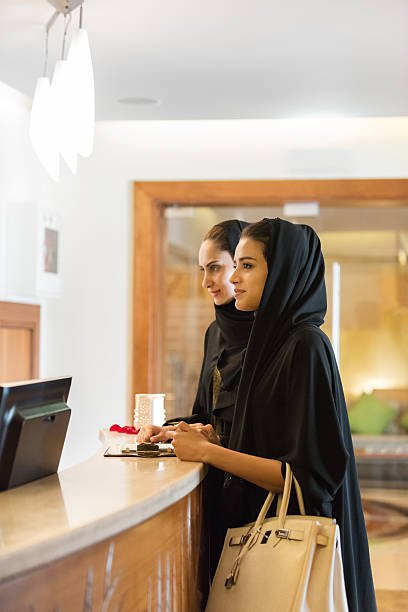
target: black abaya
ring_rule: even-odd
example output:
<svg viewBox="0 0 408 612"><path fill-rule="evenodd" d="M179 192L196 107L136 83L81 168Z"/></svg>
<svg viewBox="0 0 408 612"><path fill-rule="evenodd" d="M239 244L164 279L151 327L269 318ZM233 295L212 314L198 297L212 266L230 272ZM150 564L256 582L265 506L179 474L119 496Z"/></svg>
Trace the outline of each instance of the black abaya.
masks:
<svg viewBox="0 0 408 612"><path fill-rule="evenodd" d="M374 612L376 607L365 526L346 407L339 373L330 342L320 329L326 310L326 293L324 279L324 263L319 240L311 228L276 219L269 219L270 243L266 256L268 264L268 276L247 349L240 382L229 445L232 449L289 463L302 488L307 514L334 517L340 528L346 588L350 612ZM247 482L231 477L225 490L225 512L229 514L230 524L249 522L255 519L265 498L265 491ZM293 499L291 512L298 512Z"/></svg>
<svg viewBox="0 0 408 612"><path fill-rule="evenodd" d="M232 423L238 385L240 379L243 359L254 319L253 312L240 312L235 307L235 300L227 304L215 306L215 318L206 331L204 342L204 354L197 392L191 415L182 419L189 423L200 422L213 425L223 445L228 445L229 435ZM210 576L214 574L222 546L227 525L220 516L220 503L224 480L224 472L210 466L206 479L205 498L206 516L208 520ZM235 220L219 223L225 230L229 241L230 251L234 252L239 240L241 232L247 223ZM218 384L214 385L216 372L218 376Z"/></svg>
<svg viewBox="0 0 408 612"><path fill-rule="evenodd" d="M194 420L205 423L210 423L218 419L232 421L237 389L240 378L243 359L254 319L253 313L241 312L236 309L234 301L227 304L215 307L216 320L211 323L206 332L204 343L204 355L197 392L192 412ZM222 382L214 398L214 372L217 368Z"/></svg>

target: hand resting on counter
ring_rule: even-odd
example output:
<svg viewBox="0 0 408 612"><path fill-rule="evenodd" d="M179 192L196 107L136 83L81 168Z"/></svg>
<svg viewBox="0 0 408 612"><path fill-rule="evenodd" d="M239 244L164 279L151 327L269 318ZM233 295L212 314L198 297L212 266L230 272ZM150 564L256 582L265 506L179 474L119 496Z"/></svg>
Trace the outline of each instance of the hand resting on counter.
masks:
<svg viewBox="0 0 408 612"><path fill-rule="evenodd" d="M182 421L178 423L173 434L173 446L176 454L180 459L190 461L203 461L205 449L209 444L221 445L219 438L211 425L195 424L190 425Z"/></svg>
<svg viewBox="0 0 408 612"><path fill-rule="evenodd" d="M138 443L150 441L155 443L160 442L171 442L174 438L175 431L185 431L192 430L203 435L205 440L212 443L220 444L220 440L211 425L205 425L201 423L188 424L182 421L177 424L159 427L154 425L142 426L138 432Z"/></svg>

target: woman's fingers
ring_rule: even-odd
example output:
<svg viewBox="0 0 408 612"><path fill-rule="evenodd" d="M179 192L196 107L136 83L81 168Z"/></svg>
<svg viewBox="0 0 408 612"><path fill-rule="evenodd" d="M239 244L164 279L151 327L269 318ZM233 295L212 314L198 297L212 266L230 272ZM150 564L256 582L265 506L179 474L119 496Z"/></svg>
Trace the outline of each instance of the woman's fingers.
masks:
<svg viewBox="0 0 408 612"><path fill-rule="evenodd" d="M174 426L166 426L162 427L154 425L149 425L147 426L142 426L140 430L137 438L138 442L146 442L150 441L157 442L164 442L173 438Z"/></svg>
<svg viewBox="0 0 408 612"><path fill-rule="evenodd" d="M191 430L191 427L186 422L182 421L177 424L176 429L177 432L183 431L186 432Z"/></svg>
<svg viewBox="0 0 408 612"><path fill-rule="evenodd" d="M159 434L151 436L150 440L155 443L156 442L165 442L170 441L173 439L174 435L174 430L167 430L163 429Z"/></svg>
<svg viewBox="0 0 408 612"><path fill-rule="evenodd" d="M216 433L212 425L210 424L209 424L202 427L201 432L207 437L209 441L215 444L220 444L220 439L218 435Z"/></svg>
<svg viewBox="0 0 408 612"><path fill-rule="evenodd" d="M157 426L150 425L146 426L146 425L141 427L137 436L137 439L139 443L145 442L149 440L151 440L150 439L152 435L157 435L160 431L161 428Z"/></svg>

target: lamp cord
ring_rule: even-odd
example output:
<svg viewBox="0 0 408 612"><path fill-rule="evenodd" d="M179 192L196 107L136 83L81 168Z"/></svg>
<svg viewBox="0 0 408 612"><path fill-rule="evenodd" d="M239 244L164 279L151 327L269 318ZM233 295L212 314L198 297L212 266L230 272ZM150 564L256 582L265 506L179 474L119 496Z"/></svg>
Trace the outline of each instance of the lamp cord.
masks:
<svg viewBox="0 0 408 612"><path fill-rule="evenodd" d="M49 31L50 30L46 29L45 42L45 52L44 63L43 76L46 77L47 77L48 60L48 49L49 35Z"/></svg>
<svg viewBox="0 0 408 612"><path fill-rule="evenodd" d="M45 29L45 49L44 70L44 74L45 78L47 76L48 60L48 50L49 34L50 30L56 21L59 15L59 11L55 11L51 18L49 20L46 24Z"/></svg>
<svg viewBox="0 0 408 612"><path fill-rule="evenodd" d="M64 32L63 37L62 48L61 59L64 60L65 58L65 47L67 32L69 26L71 21L71 13L69 13L67 18L67 15L64 16L64 23L65 21L64 28Z"/></svg>

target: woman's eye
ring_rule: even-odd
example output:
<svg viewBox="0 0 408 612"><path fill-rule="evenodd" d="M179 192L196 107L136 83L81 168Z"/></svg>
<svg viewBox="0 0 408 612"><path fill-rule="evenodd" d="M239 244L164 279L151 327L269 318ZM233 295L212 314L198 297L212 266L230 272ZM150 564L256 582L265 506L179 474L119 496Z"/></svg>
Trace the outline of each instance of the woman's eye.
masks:
<svg viewBox="0 0 408 612"><path fill-rule="evenodd" d="M252 264L248 263L243 263L243 268L246 269L250 269L254 266Z"/></svg>
<svg viewBox="0 0 408 612"><path fill-rule="evenodd" d="M218 265L212 265L210 268L210 270L214 272L218 272L220 268L220 266Z"/></svg>

